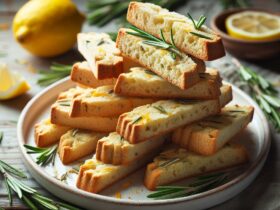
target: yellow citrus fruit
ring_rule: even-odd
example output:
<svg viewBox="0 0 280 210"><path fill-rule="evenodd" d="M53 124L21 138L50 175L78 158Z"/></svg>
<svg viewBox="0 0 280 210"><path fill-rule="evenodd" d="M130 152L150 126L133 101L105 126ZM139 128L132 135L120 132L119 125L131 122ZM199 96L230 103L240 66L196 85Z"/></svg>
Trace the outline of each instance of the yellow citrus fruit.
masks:
<svg viewBox="0 0 280 210"><path fill-rule="evenodd" d="M82 25L85 19L84 15L79 12L75 4L73 4L71 0L30 0L18 11L14 18L13 25L13 31L15 39L28 51L35 55L45 57L51 57L62 54L72 48L76 41L76 36L81 30Z"/></svg>
<svg viewBox="0 0 280 210"><path fill-rule="evenodd" d="M20 75L18 73L9 71L9 70L5 64L0 64L0 100L5 100L13 98L22 94L26 92L30 89L30 87L26 80Z"/></svg>
<svg viewBox="0 0 280 210"><path fill-rule="evenodd" d="M265 12L253 11L245 11L243 12L237 13L229 16L226 20L226 28L230 36L241 39L245 40L262 41L280 39L280 16L270 14Z"/></svg>

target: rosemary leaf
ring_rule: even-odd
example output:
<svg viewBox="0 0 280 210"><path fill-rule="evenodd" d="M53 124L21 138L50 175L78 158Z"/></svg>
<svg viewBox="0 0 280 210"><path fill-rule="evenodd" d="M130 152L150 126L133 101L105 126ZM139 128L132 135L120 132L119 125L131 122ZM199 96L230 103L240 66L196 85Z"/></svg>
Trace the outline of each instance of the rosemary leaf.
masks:
<svg viewBox="0 0 280 210"><path fill-rule="evenodd" d="M141 116L137 118L131 123L134 124L142 120L144 118Z"/></svg>
<svg viewBox="0 0 280 210"><path fill-rule="evenodd" d="M57 145L47 148L43 148L35 147L28 145L25 144L24 146L27 150L27 153L32 154L38 154L37 158L36 159L36 163L39 165L44 166L50 164L48 163L52 163L53 166L54 164L55 158L57 150Z"/></svg>
<svg viewBox="0 0 280 210"><path fill-rule="evenodd" d="M157 76L158 75L153 72L149 70L144 70L146 74L153 75L153 76Z"/></svg>
<svg viewBox="0 0 280 210"><path fill-rule="evenodd" d="M37 83L42 86L46 86L51 84L67 76L71 73L72 67L72 65L66 65L57 63L53 63L50 67L50 71L44 71L40 70L39 72L41 75L42 76L38 79Z"/></svg>
<svg viewBox="0 0 280 210"><path fill-rule="evenodd" d="M153 108L157 109L160 113L164 114L168 114L166 110L160 105L158 106L153 106Z"/></svg>
<svg viewBox="0 0 280 210"><path fill-rule="evenodd" d="M212 38L203 34L202 34L198 32L189 32L192 34L201 38L209 39L212 40Z"/></svg>

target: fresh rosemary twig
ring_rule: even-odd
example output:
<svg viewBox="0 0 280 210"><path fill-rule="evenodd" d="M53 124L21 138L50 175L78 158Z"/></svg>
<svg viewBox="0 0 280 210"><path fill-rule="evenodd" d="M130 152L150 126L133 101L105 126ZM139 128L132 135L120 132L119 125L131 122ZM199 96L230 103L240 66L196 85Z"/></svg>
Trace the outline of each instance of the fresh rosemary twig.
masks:
<svg viewBox="0 0 280 210"><path fill-rule="evenodd" d="M115 0L105 0L99 1L93 0L89 0L87 4L88 13L87 17L89 24L94 25L98 25L96 26L101 27L107 24L112 20L114 19L118 19L121 26L122 26L126 23L125 16L128 6L131 0L121 0L123 1ZM168 9L172 9L182 5L182 4L186 2L186 0L139 0L139 2L148 2L153 3L160 6Z"/></svg>
<svg viewBox="0 0 280 210"><path fill-rule="evenodd" d="M67 76L71 73L72 67L72 65L66 65L57 63L53 63L50 68L51 71L47 71L43 70L39 71L39 74L41 74L41 78L38 79L37 83L42 86L46 86L51 84L58 80L63 78Z"/></svg>
<svg viewBox="0 0 280 210"><path fill-rule="evenodd" d="M57 145L47 148L43 148L35 147L28 145L25 144L24 146L27 150L27 153L30 154L39 154L39 155L36 159L37 161L35 162L39 165L44 166L50 163L52 163L53 166L54 164L55 158L57 151Z"/></svg>
<svg viewBox="0 0 280 210"><path fill-rule="evenodd" d="M181 57L181 53L180 52L175 45L174 42L172 29L171 28L170 35L170 39L172 44L169 44L166 40L163 34L162 30L160 30L161 38L161 39L154 36L134 26L130 26L130 29L134 30L132 31L134 32L129 31L127 32L128 34L143 38L146 39L142 42L145 44L149 45L162 49L167 50L169 51L172 58L175 59L176 59L177 56Z"/></svg>
<svg viewBox="0 0 280 210"><path fill-rule="evenodd" d="M157 187L155 192L152 193L147 196L148 198L157 199L169 199L182 197L191 195L203 192L214 188L224 183L228 180L229 176L229 173L221 172L220 173L216 173L207 175L204 175L197 177L195 181L186 186L161 186Z"/></svg>
<svg viewBox="0 0 280 210"><path fill-rule="evenodd" d="M277 96L278 91L275 88L272 84L263 77L255 72L251 69L247 67L242 66L238 60L234 59L233 60L233 61L238 67L240 77L249 87L250 94L259 105L266 115L269 120L270 120L277 131L280 132L280 110L279 112L280 104L280 100Z"/></svg>
<svg viewBox="0 0 280 210"><path fill-rule="evenodd" d="M62 202L58 202L39 194L36 190L30 187L20 180L26 178L26 176L24 173L17 169L0 160L0 174L3 178L5 187L7 191L9 202L11 207L13 203L13 191L17 196L18 198L24 202L26 206L33 210L41 210L39 209L54 210L66 209L69 210L78 210L82 208L77 208L73 206Z"/></svg>

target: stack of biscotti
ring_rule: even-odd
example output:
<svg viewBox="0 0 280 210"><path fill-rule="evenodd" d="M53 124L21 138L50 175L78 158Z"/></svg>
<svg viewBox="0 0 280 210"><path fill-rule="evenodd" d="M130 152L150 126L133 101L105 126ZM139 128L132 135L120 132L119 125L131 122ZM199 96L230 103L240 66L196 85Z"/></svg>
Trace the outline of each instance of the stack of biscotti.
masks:
<svg viewBox="0 0 280 210"><path fill-rule="evenodd" d="M69 89L60 94L52 106L50 119L43 121L36 126L35 133L37 145L45 146L59 142L58 152L61 160L64 164L68 164L87 155L95 154L81 166L77 182L77 187L86 191L97 193L140 168L147 165L144 183L148 189L153 190L158 186L170 183L177 180L244 163L248 160L247 150L238 142L230 141L246 127L253 117L253 107L234 105L226 105L233 99L231 86L223 83L218 70L214 68L206 67L205 61L217 59L225 55L221 39L218 35L204 25L198 29L195 28L193 22L184 16L149 3L131 2L127 14L127 20L135 27L131 29L120 29L118 35L116 43L111 40L107 34L89 33L78 34L78 48L86 61L74 64L71 74L71 80L77 83L77 87ZM172 44L172 50L168 47L154 44L146 40L147 36L154 40L159 40ZM140 29L146 36L139 36Z"/></svg>

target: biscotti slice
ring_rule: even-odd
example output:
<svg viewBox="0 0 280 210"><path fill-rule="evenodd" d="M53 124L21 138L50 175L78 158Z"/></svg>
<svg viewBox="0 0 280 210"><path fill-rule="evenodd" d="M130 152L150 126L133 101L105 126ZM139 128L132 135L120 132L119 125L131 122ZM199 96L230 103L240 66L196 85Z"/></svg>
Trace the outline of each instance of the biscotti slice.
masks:
<svg viewBox="0 0 280 210"><path fill-rule="evenodd" d="M240 106L237 105L233 106L228 106L222 109L222 111L217 115L212 116L195 123L183 127L175 130L172 136L172 141L177 144L181 147L193 152L203 155L212 155L220 149L230 140L249 124L248 123L252 120L254 108L250 106Z"/></svg>
<svg viewBox="0 0 280 210"><path fill-rule="evenodd" d="M227 168L242 164L248 161L248 155L246 150L244 146L236 144L226 144L223 148L213 155L209 156L204 156L190 152L185 149L181 148L169 148L164 151L157 156L152 163L148 164L145 175L144 183L146 187L150 190L155 190L155 188L159 186L168 184L182 179L191 177L209 172Z"/></svg>
<svg viewBox="0 0 280 210"><path fill-rule="evenodd" d="M161 78L161 77L150 71L142 67L136 67L132 68L130 73L124 73L119 76L115 85L114 92L120 95L126 96L147 97L152 97L165 99L172 98L197 99L214 99L219 97L220 93L220 89L221 83L219 74L217 70L207 68L206 73L200 73L201 81L197 83L191 87L185 90L183 90Z"/></svg>
<svg viewBox="0 0 280 210"><path fill-rule="evenodd" d="M64 134L69 130L71 129L70 127L57 125L51 123L50 120L51 119L45 119L38 123L34 126L34 130L35 142L38 147L47 147L59 141L60 137Z"/></svg>
<svg viewBox="0 0 280 210"><path fill-rule="evenodd" d="M105 188L124 178L138 169L142 167L153 159L153 157L157 154L158 150L155 150L143 156L142 158L127 165L118 165L106 164L98 160L94 157L86 161L80 168L76 186L80 189L90 192L95 193L99 192Z"/></svg>
<svg viewBox="0 0 280 210"><path fill-rule="evenodd" d="M231 88L223 88L219 99L209 100L187 100L189 99L181 100L163 100L150 104L138 107L131 111L123 114L119 117L117 127L117 132L131 143L133 144L147 140L153 137L173 130L183 125L189 124L204 118L211 115L214 115L220 112L221 106L220 101L228 102L224 98L230 99L231 98L227 95L231 95Z"/></svg>
<svg viewBox="0 0 280 210"><path fill-rule="evenodd" d="M107 133L102 133L93 131L78 129L71 129L63 135L61 136L59 144L58 149L59 156L63 164L68 164L81 158L91 154L96 151L96 147L98 140L107 135Z"/></svg>
<svg viewBox="0 0 280 210"><path fill-rule="evenodd" d="M84 57L87 61L94 75L98 79L118 78L119 74L123 72L123 58L120 53L119 49L117 49L114 41L112 41L109 35L104 33L97 33L92 32L88 33L78 33L78 50Z"/></svg>
<svg viewBox="0 0 280 210"><path fill-rule="evenodd" d="M111 85L115 84L116 80L116 78L110 78L99 80L95 77L88 64L85 60L84 62L78 62L73 65L71 72L71 80L78 83L88 87L96 88L97 87L107 85Z"/></svg>
<svg viewBox="0 0 280 210"><path fill-rule="evenodd" d="M115 131L118 119L117 117L102 117L98 116L86 117L70 117L70 110L71 112L70 102L64 102L57 101L56 103L52 105L51 110L51 123L60 125L67 126L74 128L86 129L91 130L102 132L110 132Z"/></svg>
<svg viewBox="0 0 280 210"><path fill-rule="evenodd" d="M130 2L127 14L127 20L133 25L161 39L160 30L164 31L162 32L167 42L171 43L171 31L172 29L173 38L175 45L181 50L186 53L203 60L212 60L217 59L225 55L225 51L222 42L221 37L213 31L204 25L198 30L196 30L191 20L185 16L174 12L171 12L156 5L149 3L134 2ZM210 38L203 38L192 33L192 32L201 34Z"/></svg>
<svg viewBox="0 0 280 210"><path fill-rule="evenodd" d="M113 90L114 87L112 86L102 86L95 89L89 89L83 94L73 100L70 116L75 117L88 116L86 117L94 116L109 117L114 116L118 116L123 113L130 111L134 108L143 105L155 102L157 100L149 98L125 97L116 95Z"/></svg>
<svg viewBox="0 0 280 210"><path fill-rule="evenodd" d="M176 60L171 56L169 51L164 49L160 49L154 46L148 45L144 43L144 39L133 35L127 34L133 30L121 28L119 31L116 43L122 54L138 62L143 66L149 69L160 76L164 79L177 86L182 89L187 89L195 84L200 81L199 72L205 72L205 63L201 60L189 56L182 53L181 52L181 56L176 56Z"/></svg>
<svg viewBox="0 0 280 210"><path fill-rule="evenodd" d="M233 97L232 93L232 89L231 85L223 84L220 89L221 90L221 94L219 98L221 108L222 107L223 107L227 105L232 99Z"/></svg>
<svg viewBox="0 0 280 210"><path fill-rule="evenodd" d="M148 153L158 148L164 143L165 137L162 136L154 139L136 144L132 144L130 143L117 133L113 131L110 135L99 140L97 144L96 155L96 159L101 161L105 163L116 165L126 165L134 161L138 161L139 158L141 158Z"/></svg>

